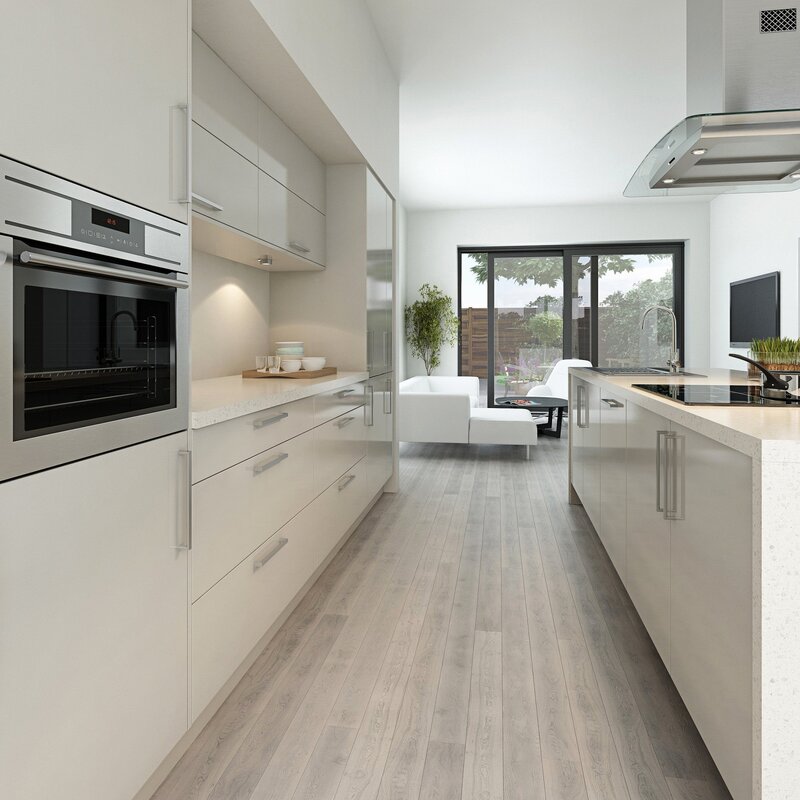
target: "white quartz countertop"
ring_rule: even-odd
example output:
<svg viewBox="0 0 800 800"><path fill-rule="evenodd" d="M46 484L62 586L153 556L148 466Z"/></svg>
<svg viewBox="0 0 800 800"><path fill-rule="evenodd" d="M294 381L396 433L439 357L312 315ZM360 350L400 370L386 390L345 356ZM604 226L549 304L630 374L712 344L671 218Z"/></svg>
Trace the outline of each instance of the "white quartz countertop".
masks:
<svg viewBox="0 0 800 800"><path fill-rule="evenodd" d="M632 384L662 384L666 383L731 385L751 383L758 386L759 381L749 381L746 372L727 370L686 369L691 372L703 373L703 377L659 375L607 375L585 368L571 369L576 376L610 390L616 395L636 403L640 406L750 456L764 460L800 462L800 405L780 407L754 407L686 405L634 388Z"/></svg>
<svg viewBox="0 0 800 800"><path fill-rule="evenodd" d="M350 371L327 377L312 379L269 378L265 379L245 379L238 375L193 381L191 389L191 423L193 429L198 429L322 393L340 388L369 378L368 372Z"/></svg>

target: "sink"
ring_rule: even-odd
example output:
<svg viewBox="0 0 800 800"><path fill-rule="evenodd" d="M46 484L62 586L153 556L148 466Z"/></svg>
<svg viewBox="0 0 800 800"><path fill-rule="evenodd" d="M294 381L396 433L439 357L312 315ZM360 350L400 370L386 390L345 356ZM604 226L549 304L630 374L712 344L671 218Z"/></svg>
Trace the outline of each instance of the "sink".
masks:
<svg viewBox="0 0 800 800"><path fill-rule="evenodd" d="M591 369L601 374L612 375L663 375L667 376L671 375L697 377L708 377L704 375L685 371L681 368L677 373L673 373L666 367L592 367Z"/></svg>

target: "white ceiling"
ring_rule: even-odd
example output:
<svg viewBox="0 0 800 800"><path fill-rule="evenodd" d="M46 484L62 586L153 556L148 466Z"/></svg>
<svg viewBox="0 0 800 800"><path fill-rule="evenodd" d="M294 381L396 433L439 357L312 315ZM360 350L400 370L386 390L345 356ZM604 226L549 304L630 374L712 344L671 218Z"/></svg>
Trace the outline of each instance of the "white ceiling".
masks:
<svg viewBox="0 0 800 800"><path fill-rule="evenodd" d="M686 114L685 32L686 0L499 0L366 0L389 58L400 81L400 162L401 200L409 209L489 207L621 202L626 183L651 146Z"/></svg>

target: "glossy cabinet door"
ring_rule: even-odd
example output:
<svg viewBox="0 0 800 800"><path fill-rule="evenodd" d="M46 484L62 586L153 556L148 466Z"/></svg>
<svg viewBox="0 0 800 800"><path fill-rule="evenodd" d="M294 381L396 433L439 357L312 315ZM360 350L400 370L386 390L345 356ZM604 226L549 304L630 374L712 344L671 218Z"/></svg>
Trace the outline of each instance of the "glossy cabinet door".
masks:
<svg viewBox="0 0 800 800"><path fill-rule="evenodd" d="M752 546L752 460L747 456L673 423L669 451L667 503L673 509L671 525L670 673L735 800L752 797Z"/></svg>
<svg viewBox="0 0 800 800"><path fill-rule="evenodd" d="M669 631L670 587L670 523L664 512L666 498L663 491L666 463L665 438L671 429L669 421L633 403L627 405L627 458L626 469L627 481L626 522L627 536L625 585L663 661L669 667L670 662Z"/></svg>
<svg viewBox="0 0 800 800"><path fill-rule="evenodd" d="M193 123L193 152L192 205L193 211L249 234L257 235L258 229L259 173L257 167L215 136L196 123Z"/></svg>
<svg viewBox="0 0 800 800"><path fill-rule="evenodd" d="M188 446L185 432L0 484L0 709L0 794L5 798L77 800L131 800L188 727L188 552L175 547L184 543L188 472L179 453Z"/></svg>
<svg viewBox="0 0 800 800"><path fill-rule="evenodd" d="M4 121L0 128L0 154L175 219L187 222L185 199L187 149L186 112L189 96L189 5L187 0L143 0L134 4L101 2L97 0L73 0L67 3L42 4L29 2L4 3L2 14L4 64L11 65L0 90Z"/></svg>
<svg viewBox="0 0 800 800"><path fill-rule="evenodd" d="M326 261L325 242L325 216L320 212L266 173L258 171L258 237L300 257L324 266Z"/></svg>
<svg viewBox="0 0 800 800"><path fill-rule="evenodd" d="M394 373L390 373L368 380L365 410L365 422L367 434L367 454L366 458L367 476L370 498L381 491L393 473L393 391Z"/></svg>
<svg viewBox="0 0 800 800"><path fill-rule="evenodd" d="M603 388L600 395L600 471L601 493L600 527L598 533L605 548L620 577L625 581L626 557L626 402Z"/></svg>
<svg viewBox="0 0 800 800"><path fill-rule="evenodd" d="M192 34L192 119L252 163L258 164L259 111L262 104L257 96L216 54L202 39Z"/></svg>

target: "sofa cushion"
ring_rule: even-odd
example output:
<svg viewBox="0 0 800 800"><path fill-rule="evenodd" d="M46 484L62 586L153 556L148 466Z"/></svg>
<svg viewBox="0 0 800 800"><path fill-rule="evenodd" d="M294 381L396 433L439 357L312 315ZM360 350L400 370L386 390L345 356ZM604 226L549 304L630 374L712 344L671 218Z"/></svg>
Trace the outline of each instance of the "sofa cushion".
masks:
<svg viewBox="0 0 800 800"><path fill-rule="evenodd" d="M509 444L528 445L537 443L538 429L529 412L523 409L496 409L474 408L470 410L469 435L469 443L498 444Z"/></svg>

